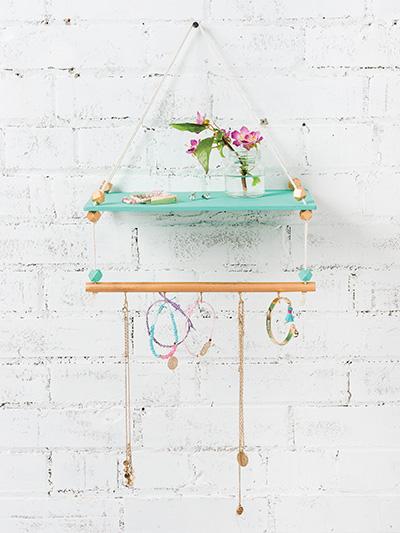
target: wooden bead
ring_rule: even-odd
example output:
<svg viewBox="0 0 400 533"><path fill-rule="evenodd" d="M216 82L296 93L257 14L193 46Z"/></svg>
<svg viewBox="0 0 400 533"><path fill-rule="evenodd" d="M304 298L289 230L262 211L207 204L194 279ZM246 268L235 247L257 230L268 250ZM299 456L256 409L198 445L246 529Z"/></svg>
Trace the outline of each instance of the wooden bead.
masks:
<svg viewBox="0 0 400 533"><path fill-rule="evenodd" d="M301 180L297 178L292 178L292 179L293 183L291 181L288 182L288 187L290 190L294 190L295 188L293 185L293 184L294 183L296 187L297 188L301 188L302 186Z"/></svg>
<svg viewBox="0 0 400 533"><path fill-rule="evenodd" d="M311 220L312 216L313 216L312 211L308 210L304 210L300 211L300 217L303 221L307 221Z"/></svg>
<svg viewBox="0 0 400 533"><path fill-rule="evenodd" d="M102 186L101 184L100 190L104 192L104 193L108 193L110 192L112 188L112 184L111 182L103 181Z"/></svg>
<svg viewBox="0 0 400 533"><path fill-rule="evenodd" d="M239 505L236 510L237 515L242 515L244 511L244 508L240 505Z"/></svg>
<svg viewBox="0 0 400 533"><path fill-rule="evenodd" d="M98 190L93 193L91 198L94 203L99 204L103 203L105 200L105 195L103 191L102 190Z"/></svg>
<svg viewBox="0 0 400 533"><path fill-rule="evenodd" d="M89 211L86 215L86 217L90 222L95 223L100 219L102 213L98 211Z"/></svg>
<svg viewBox="0 0 400 533"><path fill-rule="evenodd" d="M299 201L303 200L306 196L306 192L304 188L296 188L294 191L293 195L296 200Z"/></svg>

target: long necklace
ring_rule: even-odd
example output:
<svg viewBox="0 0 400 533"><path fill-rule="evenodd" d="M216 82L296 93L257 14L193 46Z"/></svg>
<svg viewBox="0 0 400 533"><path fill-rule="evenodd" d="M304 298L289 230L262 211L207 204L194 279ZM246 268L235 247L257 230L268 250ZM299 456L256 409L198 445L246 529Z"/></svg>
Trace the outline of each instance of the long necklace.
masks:
<svg viewBox="0 0 400 533"><path fill-rule="evenodd" d="M244 303L241 292L239 293L238 314L238 330L239 364L239 437L237 458L238 466L238 504L236 512L239 516L243 513L244 509L242 505L242 467L248 466L248 458L244 450L245 446L244 427Z"/></svg>
<svg viewBox="0 0 400 533"><path fill-rule="evenodd" d="M132 424L131 401L131 376L130 372L129 327L129 311L127 295L125 293L123 309L124 327L124 356L125 378L125 425L126 451L125 460L123 461L124 471L124 484L128 487L132 487L134 480L134 473L132 459Z"/></svg>

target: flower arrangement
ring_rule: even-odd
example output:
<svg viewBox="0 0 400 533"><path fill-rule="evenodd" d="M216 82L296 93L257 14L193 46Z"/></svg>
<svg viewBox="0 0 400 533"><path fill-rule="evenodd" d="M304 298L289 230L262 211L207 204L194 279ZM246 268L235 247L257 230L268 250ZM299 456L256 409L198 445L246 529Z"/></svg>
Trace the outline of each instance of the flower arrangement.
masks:
<svg viewBox="0 0 400 533"><path fill-rule="evenodd" d="M247 178L251 178L253 187L260 182L260 177L251 174L251 170L246 152L254 149L257 150L259 145L263 139L259 131L251 131L245 125L238 130L231 131L221 128L209 119L205 118L200 112L197 112L195 122L179 123L174 123L170 125L179 131L186 131L198 134L206 131L212 134L202 139L195 138L191 139L186 152L196 158L203 168L206 174L208 173L211 152L215 150L219 153L221 157L225 157L224 152L225 149L229 150L237 159L240 171L242 187L243 191L247 191Z"/></svg>

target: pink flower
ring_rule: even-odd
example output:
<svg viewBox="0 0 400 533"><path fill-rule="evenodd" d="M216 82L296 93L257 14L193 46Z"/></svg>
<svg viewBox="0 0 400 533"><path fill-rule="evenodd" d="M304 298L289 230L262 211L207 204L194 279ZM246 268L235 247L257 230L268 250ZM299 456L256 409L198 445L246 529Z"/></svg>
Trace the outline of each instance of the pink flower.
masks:
<svg viewBox="0 0 400 533"><path fill-rule="evenodd" d="M263 140L263 137L261 136L259 131L249 131L247 127L243 126L239 131L236 130L232 132L231 136L233 140L233 144L238 147L243 146L247 151L254 147Z"/></svg>
<svg viewBox="0 0 400 533"><path fill-rule="evenodd" d="M221 129L221 133L222 132L224 137L226 140L230 140L231 136L231 132L230 130L226 131L225 129Z"/></svg>
<svg viewBox="0 0 400 533"><path fill-rule="evenodd" d="M185 151L189 154L193 154L197 148L199 141L195 139L192 139L190 142L190 147Z"/></svg>
<svg viewBox="0 0 400 533"><path fill-rule="evenodd" d="M205 118L201 113L197 111L196 116L196 123L199 125L203 125L205 120Z"/></svg>

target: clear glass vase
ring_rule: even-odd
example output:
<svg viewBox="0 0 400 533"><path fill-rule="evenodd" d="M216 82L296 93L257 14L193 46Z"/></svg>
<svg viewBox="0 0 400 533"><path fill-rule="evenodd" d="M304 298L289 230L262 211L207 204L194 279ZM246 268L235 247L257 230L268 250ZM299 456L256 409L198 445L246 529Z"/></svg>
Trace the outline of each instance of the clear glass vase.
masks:
<svg viewBox="0 0 400 533"><path fill-rule="evenodd" d="M265 182L263 173L259 161L259 154L256 148L248 151L244 149L235 149L235 151L229 153L229 166L225 178L225 191L227 195L234 197L259 197L264 195L265 191Z"/></svg>

